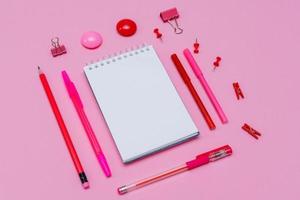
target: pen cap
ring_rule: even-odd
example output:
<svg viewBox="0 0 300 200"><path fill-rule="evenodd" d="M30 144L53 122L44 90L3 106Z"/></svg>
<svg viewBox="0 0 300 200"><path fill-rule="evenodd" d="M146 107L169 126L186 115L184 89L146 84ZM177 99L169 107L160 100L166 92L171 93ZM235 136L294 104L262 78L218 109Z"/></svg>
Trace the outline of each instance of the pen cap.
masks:
<svg viewBox="0 0 300 200"><path fill-rule="evenodd" d="M226 146L223 146L219 148L215 149L205 153L199 155L195 158L200 159L202 157L208 157L210 161L212 161L228 156L232 154L232 148L228 145L224 145Z"/></svg>
<svg viewBox="0 0 300 200"><path fill-rule="evenodd" d="M190 50L186 48L187 49L184 49L183 53L195 74L198 78L203 75L201 70L192 54L191 54Z"/></svg>
<svg viewBox="0 0 300 200"><path fill-rule="evenodd" d="M199 155L195 159L188 162L186 162L187 168L190 170L200 166L216 160L226 157L232 154L232 148L228 145L226 145L221 147Z"/></svg>
<svg viewBox="0 0 300 200"><path fill-rule="evenodd" d="M65 70L61 72L63 79L64 82L67 90L71 99L77 103L80 107L83 107L83 105L80 97L74 84L70 79L66 71Z"/></svg>
<svg viewBox="0 0 300 200"><path fill-rule="evenodd" d="M188 169L189 170L193 169L205 164L209 163L209 157L207 156L202 156L200 157L195 159L188 162L186 162L186 165Z"/></svg>
<svg viewBox="0 0 300 200"><path fill-rule="evenodd" d="M181 62L176 54L175 53L171 55L171 58L174 64L177 69L177 70L185 83L191 82L190 81L190 79Z"/></svg>

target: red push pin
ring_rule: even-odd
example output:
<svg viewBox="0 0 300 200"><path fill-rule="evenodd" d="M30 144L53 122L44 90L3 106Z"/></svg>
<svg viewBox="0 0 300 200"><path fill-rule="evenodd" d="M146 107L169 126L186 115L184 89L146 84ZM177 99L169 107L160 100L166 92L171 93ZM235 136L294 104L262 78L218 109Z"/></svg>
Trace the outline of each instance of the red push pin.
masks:
<svg viewBox="0 0 300 200"><path fill-rule="evenodd" d="M218 56L217 55L216 60L213 64L214 66L214 70L218 67L219 67L221 59L222 58Z"/></svg>
<svg viewBox="0 0 300 200"><path fill-rule="evenodd" d="M53 38L52 37L51 41L53 48L51 49L51 53L53 57L55 57L66 53L66 49L64 45L60 45L59 40L59 38L57 37Z"/></svg>
<svg viewBox="0 0 300 200"><path fill-rule="evenodd" d="M156 38L162 40L162 33L160 33L158 28L156 28L152 31L156 34Z"/></svg>
<svg viewBox="0 0 300 200"><path fill-rule="evenodd" d="M198 54L199 52L199 48L200 44L198 42L196 37L196 42L194 44L194 53Z"/></svg>

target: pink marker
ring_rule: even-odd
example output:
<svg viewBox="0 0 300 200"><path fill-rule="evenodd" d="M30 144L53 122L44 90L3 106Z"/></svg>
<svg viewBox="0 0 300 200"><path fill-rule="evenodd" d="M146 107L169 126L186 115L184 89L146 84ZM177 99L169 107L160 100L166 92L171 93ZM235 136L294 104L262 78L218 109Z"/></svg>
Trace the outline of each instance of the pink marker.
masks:
<svg viewBox="0 0 300 200"><path fill-rule="evenodd" d="M228 120L218 101L215 96L208 84L204 77L202 72L199 67L189 49L185 49L183 52L191 67L196 76L199 80L206 93L214 107L222 123L227 123L228 121Z"/></svg>
<svg viewBox="0 0 300 200"><path fill-rule="evenodd" d="M86 132L89 139L92 147L101 166L104 173L107 177L111 177L111 172L104 155L99 144L91 126L87 117L84 111L82 102L74 84L70 79L66 72L67 71L62 71L62 74L64 82L70 97L74 105L77 112Z"/></svg>

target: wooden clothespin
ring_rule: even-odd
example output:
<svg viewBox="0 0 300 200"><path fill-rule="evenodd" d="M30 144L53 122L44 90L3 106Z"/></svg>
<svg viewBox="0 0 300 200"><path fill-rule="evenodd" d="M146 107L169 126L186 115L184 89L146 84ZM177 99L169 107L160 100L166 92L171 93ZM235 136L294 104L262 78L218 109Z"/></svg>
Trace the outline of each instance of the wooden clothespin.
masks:
<svg viewBox="0 0 300 200"><path fill-rule="evenodd" d="M259 136L261 136L261 132L260 134L257 130L254 129L246 123L242 126L242 129L246 131L250 135L256 139L259 139Z"/></svg>
<svg viewBox="0 0 300 200"><path fill-rule="evenodd" d="M236 83L233 83L234 91L235 89L236 96L239 101L239 99L241 98L239 97L244 98L244 96L242 90L241 90L238 82L234 82Z"/></svg>

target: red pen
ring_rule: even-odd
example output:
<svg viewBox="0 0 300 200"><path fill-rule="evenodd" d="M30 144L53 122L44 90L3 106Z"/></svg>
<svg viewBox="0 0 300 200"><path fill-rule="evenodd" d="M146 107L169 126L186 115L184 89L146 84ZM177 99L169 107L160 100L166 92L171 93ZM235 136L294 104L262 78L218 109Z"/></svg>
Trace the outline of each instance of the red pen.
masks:
<svg viewBox="0 0 300 200"><path fill-rule="evenodd" d="M39 76L44 89L47 96L53 112L57 121L69 152L73 161L73 162L78 174L83 187L85 189L89 188L89 183L85 173L81 164L78 156L74 147L71 139L63 119L58 107L55 99L52 92L49 84L45 75L38 66Z"/></svg>
<svg viewBox="0 0 300 200"><path fill-rule="evenodd" d="M149 177L128 185L124 185L124 186L118 188L118 193L121 195L150 184L164 179L183 172L194 169L201 166L220 159L231 155L232 153L232 149L228 144L224 146L205 153L201 154L196 157L196 159L189 161L182 165L166 171L156 175Z"/></svg>
<svg viewBox="0 0 300 200"><path fill-rule="evenodd" d="M208 112L205 107L195 89L191 82L191 81L188 75L179 59L176 54L172 54L171 57L172 60L178 71L181 76L181 77L188 88L202 114L206 122L210 129L211 130L215 129L216 127Z"/></svg>

